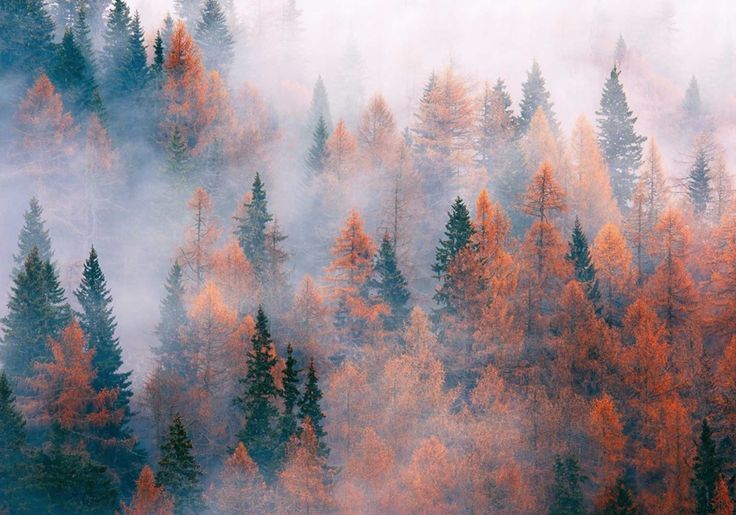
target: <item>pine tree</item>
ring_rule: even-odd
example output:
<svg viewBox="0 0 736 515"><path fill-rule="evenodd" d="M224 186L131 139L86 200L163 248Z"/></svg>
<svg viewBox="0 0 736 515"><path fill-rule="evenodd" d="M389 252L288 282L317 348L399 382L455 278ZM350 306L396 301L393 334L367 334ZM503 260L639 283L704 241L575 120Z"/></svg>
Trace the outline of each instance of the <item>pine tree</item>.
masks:
<svg viewBox="0 0 736 515"><path fill-rule="evenodd" d="M0 7L2 14L0 18L0 32L3 36L3 43L0 47L0 76L15 73L21 73L34 76L52 61L54 52L54 25L45 8L43 0L5 0Z"/></svg>
<svg viewBox="0 0 736 515"><path fill-rule="evenodd" d="M284 404L284 410L281 416L280 421L279 437L283 452L285 452L285 446L296 433L298 428L296 408L299 400L299 393L298 386L300 382L299 375L300 370L296 367L296 360L293 355L293 349L290 343L287 347L287 356L285 362L285 367L282 373L282 396Z"/></svg>
<svg viewBox="0 0 736 515"><path fill-rule="evenodd" d="M596 276L596 270L593 263L587 239L582 229L579 219L576 217L571 239L568 244L569 250L566 259L573 265L575 277L584 287L588 298L595 306L599 306L600 296L599 286Z"/></svg>
<svg viewBox="0 0 736 515"><path fill-rule="evenodd" d="M311 174L315 176L320 174L324 170L329 158L329 152L327 147L327 143L329 136L329 130L324 118L320 116L317 121L312 138L313 140L306 159L306 165Z"/></svg>
<svg viewBox="0 0 736 515"><path fill-rule="evenodd" d="M174 0L175 11L178 17L185 21L188 26L192 27L199 16L203 0Z"/></svg>
<svg viewBox="0 0 736 515"><path fill-rule="evenodd" d="M37 198L33 197L30 201L28 210L24 214L24 224L19 235L18 242L18 252L13 257L15 265L14 272L14 276L23 266L25 261L35 246L41 261L53 261L53 253L48 229L45 228L45 222L42 217L43 215L43 210Z"/></svg>
<svg viewBox="0 0 736 515"><path fill-rule="evenodd" d="M166 437L161 447L161 457L159 461L159 470L156 476L157 485L163 486L168 494L172 496L174 503L174 514L195 514L204 511L204 505L201 487L199 483L202 473L192 454L192 443L179 414L175 414Z"/></svg>
<svg viewBox="0 0 736 515"><path fill-rule="evenodd" d="M26 425L24 417L16 405L15 398L5 372L0 372L0 511L11 513L21 512L21 507L26 503L27 487L25 483L26 461L23 451L26 445Z"/></svg>
<svg viewBox="0 0 736 515"><path fill-rule="evenodd" d="M599 141L611 175L611 183L615 196L622 211L626 211L632 196L636 175L635 174L641 163L642 157L642 145L646 138L637 134L634 129L637 119L629 108L624 90L619 78L621 72L615 65L604 87L600 105L600 110L595 113L598 115Z"/></svg>
<svg viewBox="0 0 736 515"><path fill-rule="evenodd" d="M75 41L94 76L96 72L96 61L95 52L92 41L91 30L88 22L87 9L84 3L80 3L74 23L72 27L72 31Z"/></svg>
<svg viewBox="0 0 736 515"><path fill-rule="evenodd" d="M567 456L564 459L558 456L555 458L554 471L554 483L552 487L552 499L549 511L550 515L581 515L585 514L584 502L581 486L585 479L581 472L577 459L573 456Z"/></svg>
<svg viewBox="0 0 736 515"><path fill-rule="evenodd" d="M272 221L273 217L268 211L268 207L265 188L259 174L257 172L252 185L250 199L243 206L245 212L243 218L236 218L238 225L236 233L240 245L248 260L254 268L257 277L262 284L266 277L267 267L267 233L268 223Z"/></svg>
<svg viewBox="0 0 736 515"><path fill-rule="evenodd" d="M229 28L225 14L218 0L205 0L195 32L195 39L203 54L206 68L216 70L221 74L226 75L232 63L234 52L234 40Z"/></svg>
<svg viewBox="0 0 736 515"><path fill-rule="evenodd" d="M123 78L123 71L127 65L130 46L132 21L129 7L124 0L114 0L107 14L106 27L104 38L104 44L101 56L101 64L106 91L116 92L120 90L124 83Z"/></svg>
<svg viewBox="0 0 736 515"><path fill-rule="evenodd" d="M160 29L156 34L153 47L154 53L153 63L151 69L154 77L159 83L162 79L164 62L165 61L163 37L162 37Z"/></svg>
<svg viewBox="0 0 736 515"><path fill-rule="evenodd" d="M627 52L627 46L623 37L622 34L620 34L615 47L614 52L614 64L620 69L622 66L626 56Z"/></svg>
<svg viewBox="0 0 736 515"><path fill-rule="evenodd" d="M693 123L697 124L703 113L703 108L698 83L694 75L691 78L682 103L682 108L688 120Z"/></svg>
<svg viewBox="0 0 736 515"><path fill-rule="evenodd" d="M333 131L333 124L326 87L321 76L318 76L314 86L312 99L307 119L307 131L312 132L318 127L320 118L322 118L327 136Z"/></svg>
<svg viewBox="0 0 736 515"><path fill-rule="evenodd" d="M171 14L167 12L167 14L164 20L162 29L161 30L161 34L164 50L164 55L168 54L170 50L171 42L171 38L174 31L175 22Z"/></svg>
<svg viewBox="0 0 736 515"><path fill-rule="evenodd" d="M252 347L247 356L247 375L239 381L244 387L243 394L235 399L236 404L242 412L246 420L245 425L237 435L239 440L243 442L265 477L272 478L275 471L278 440L275 424L278 413L276 401L280 394L271 371L277 362L269 330L269 323L263 309L259 307L256 319L255 331L251 340Z"/></svg>
<svg viewBox="0 0 736 515"><path fill-rule="evenodd" d="M124 62L121 67L120 84L121 92L129 94L139 92L144 89L150 77L150 71L147 62L147 58L144 32L142 28L139 14L136 10L130 24L130 35L127 44L128 51Z"/></svg>
<svg viewBox="0 0 736 515"><path fill-rule="evenodd" d="M690 169L686 184L688 197L694 209L696 214L704 214L711 200L711 188L710 184L711 162L711 158L704 144L699 143L696 149L695 159Z"/></svg>
<svg viewBox="0 0 736 515"><path fill-rule="evenodd" d="M62 41L58 48L54 65L49 76L57 88L62 94L65 106L69 107L75 116L86 110L91 111L94 106L97 87L92 68L75 40L71 29L66 29Z"/></svg>
<svg viewBox="0 0 736 515"><path fill-rule="evenodd" d="M715 496L716 484L721 472L722 461L717 452L716 443L707 419L703 419L701 427L701 431L700 435L693 467L693 473L692 484L695 495L696 506L695 511L698 515L711 513L712 502Z"/></svg>
<svg viewBox="0 0 736 515"><path fill-rule="evenodd" d="M11 381L27 379L33 374L35 362L47 362L50 358L50 351L47 345L49 338L55 338L68 321L70 312L54 266L48 261L42 262L35 246L24 262L24 266L13 279L13 283L7 314L2 320L4 334L1 348L2 362Z"/></svg>
<svg viewBox="0 0 736 515"><path fill-rule="evenodd" d="M520 103L520 112L518 122L518 128L521 133L525 133L529 127L532 118L538 109L542 109L547 118L547 122L556 135L559 131L559 125L556 119L556 116L552 108L554 104L550 102L550 95L546 88L545 81L542 75L538 62L534 60L532 65L532 69L527 73L527 80L522 84L523 97Z"/></svg>
<svg viewBox="0 0 736 515"><path fill-rule="evenodd" d="M390 312L382 316L384 329L391 331L400 329L404 324L410 311L408 305L410 294L407 286L407 282L398 266L396 254L388 232L385 232L381 246L375 260L372 277L368 280L368 287L376 292L381 301L389 307Z"/></svg>
<svg viewBox="0 0 736 515"><path fill-rule="evenodd" d="M190 152L178 126L175 126L171 136L167 150L168 157L166 167L168 172L172 178L184 183L190 179L193 172L194 164Z"/></svg>
<svg viewBox="0 0 736 515"><path fill-rule="evenodd" d="M184 292L182 269L176 260L170 270L165 285L165 295L160 304L160 320L157 326L156 331L160 344L154 351L158 357L159 363L165 370L173 372L184 378L191 377L192 371L185 350L182 332L187 325L188 321L186 310L184 306Z"/></svg>
<svg viewBox="0 0 736 515"><path fill-rule="evenodd" d="M303 394L299 401L299 417L303 422L308 418L313 429L318 442L318 452L321 457L328 458L330 451L324 441L326 434L323 428L323 420L325 416L320 407L320 402L323 397L319 384L314 362L314 358L311 358L307 374L307 378Z"/></svg>
<svg viewBox="0 0 736 515"><path fill-rule="evenodd" d="M439 245L436 250L434 263L432 269L437 278L441 278L447 271L449 265L458 252L466 246L475 232L471 220L469 212L463 200L458 196L454 202L448 215L449 219L445 226L445 240L440 240Z"/></svg>
<svg viewBox="0 0 736 515"><path fill-rule="evenodd" d="M630 488L626 484L625 478L619 477L611 488L607 492L606 499L601 511L601 515L638 515L640 511L637 506Z"/></svg>

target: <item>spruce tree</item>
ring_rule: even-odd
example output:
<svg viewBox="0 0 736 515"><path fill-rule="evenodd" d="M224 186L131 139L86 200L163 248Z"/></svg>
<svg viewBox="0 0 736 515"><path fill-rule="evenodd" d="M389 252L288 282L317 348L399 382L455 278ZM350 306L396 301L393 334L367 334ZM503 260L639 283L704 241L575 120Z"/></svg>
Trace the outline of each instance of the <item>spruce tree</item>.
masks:
<svg viewBox="0 0 736 515"><path fill-rule="evenodd" d="M104 44L101 56L101 64L106 91L119 92L124 82L122 79L124 70L127 64L131 35L131 21L130 9L124 0L113 0L112 6L108 12L104 37Z"/></svg>
<svg viewBox="0 0 736 515"><path fill-rule="evenodd" d="M324 118L320 116L317 121L312 138L312 144L308 152L306 160L306 166L313 176L319 175L325 168L329 156L329 152L327 146L327 141L329 137L329 131Z"/></svg>
<svg viewBox="0 0 736 515"><path fill-rule="evenodd" d="M449 219L445 226L445 230L444 234L446 239L441 239L436 250L435 260L432 269L436 277L440 278L446 273L449 266L456 254L468 244L475 231L472 224L469 212L463 200L458 196L454 202L448 215Z"/></svg>
<svg viewBox="0 0 736 515"><path fill-rule="evenodd" d="M389 307L390 312L382 316L384 330L395 331L403 326L409 314L408 302L410 297L407 282L398 266L396 254L388 233L385 233L378 253L375 260L373 273L368 283L368 287L376 292L381 301Z"/></svg>
<svg viewBox="0 0 736 515"><path fill-rule="evenodd" d="M282 373L282 383L283 385L282 396L284 404L284 410L280 420L279 436L282 453L285 451L285 446L298 429L296 408L299 400L299 391L298 386L300 381L299 376L300 371L296 365L296 360L293 355L293 349L290 343L287 347L287 356L285 362L285 367Z"/></svg>
<svg viewBox="0 0 736 515"><path fill-rule="evenodd" d="M236 437L245 445L253 459L266 477L272 478L275 471L278 445L278 436L275 426L279 413L276 404L277 399L280 395L271 371L277 362L269 330L269 321L260 306L256 318L255 332L251 340L252 347L247 356L247 375L239 381L244 387L243 394L234 400L245 417L245 425Z"/></svg>
<svg viewBox="0 0 736 515"><path fill-rule="evenodd" d="M314 86L312 99L307 119L307 130L313 132L319 124L319 119L322 118L325 128L325 132L329 135L333 129L333 123L330 110L327 92L322 76L318 76Z"/></svg>
<svg viewBox="0 0 736 515"><path fill-rule="evenodd" d="M642 156L642 145L646 138L637 134L633 128L637 119L629 108L623 87L619 79L620 71L615 65L606 83L603 91L598 115L599 141L609 169L613 191L621 209L626 210L632 195L637 170L641 164Z"/></svg>
<svg viewBox="0 0 736 515"><path fill-rule="evenodd" d="M167 12L167 14L164 20L162 29L161 34L163 42L164 54L165 56L170 49L171 36L172 36L174 28L174 20L170 13Z"/></svg>
<svg viewBox="0 0 736 515"><path fill-rule="evenodd" d="M308 418L313 426L318 442L318 452L323 458L327 458L330 452L324 440L326 434L323 427L323 420L325 416L321 409L320 404L323 395L320 388L313 358L311 358L308 369L305 387L303 394L299 401L299 418L303 421Z"/></svg>
<svg viewBox="0 0 736 515"><path fill-rule="evenodd" d="M614 64L620 69L625 59L627 52L627 46L623 37L622 34L620 34L615 47L614 52Z"/></svg>
<svg viewBox="0 0 736 515"><path fill-rule="evenodd" d="M696 214L704 214L711 200L710 173L710 169L711 159L704 144L699 144L696 150L695 159L690 169L686 184L687 188L687 194Z"/></svg>
<svg viewBox="0 0 736 515"><path fill-rule="evenodd" d="M194 164L187 145L178 126L175 126L171 136L167 150L168 157L166 165L167 171L172 178L182 183L186 183L190 179L193 172Z"/></svg>
<svg viewBox="0 0 736 515"><path fill-rule="evenodd" d="M640 513L631 490L627 485L624 477L619 477L613 486L608 490L606 499L601 512L602 515L636 515Z"/></svg>
<svg viewBox="0 0 736 515"><path fill-rule="evenodd" d="M96 73L96 60L95 53L92 41L91 30L88 22L86 5L84 3L80 3L74 23L72 27L72 31L75 41L86 61L93 75Z"/></svg>
<svg viewBox="0 0 736 515"><path fill-rule="evenodd" d="M549 511L550 515L581 515L585 514L584 501L581 486L585 479L580 470L577 459L573 456L568 456L563 459L559 456L555 457L554 472L554 482L552 488L552 498Z"/></svg>
<svg viewBox="0 0 736 515"><path fill-rule="evenodd" d="M205 0L195 32L195 39L202 52L206 68L216 70L221 74L226 75L233 61L234 40L229 28L225 14L218 0Z"/></svg>
<svg viewBox="0 0 736 515"><path fill-rule="evenodd" d="M26 460L23 452L26 445L26 434L25 419L16 405L12 389L5 372L0 372L0 512L15 513L21 513L26 502L27 491L26 482Z"/></svg>
<svg viewBox="0 0 736 515"><path fill-rule="evenodd" d="M13 257L15 265L14 275L22 268L26 259L34 247L36 248L41 261L52 261L53 257L53 253L48 229L45 228L45 222L42 217L43 211L41 206L36 197L32 197L30 201L28 210L24 214L24 224L19 235L18 242L18 252Z"/></svg>
<svg viewBox="0 0 736 515"><path fill-rule="evenodd" d="M153 62L151 67L154 78L160 82L162 79L164 68L164 64L165 60L163 38L160 31L157 31L153 46L154 54Z"/></svg>
<svg viewBox="0 0 736 515"><path fill-rule="evenodd" d="M160 451L159 471L156 475L156 481L159 486L163 486L168 494L172 496L174 503L174 514L195 514L204 511L204 505L200 483L201 471L192 454L192 443L179 414L175 414Z"/></svg>
<svg viewBox="0 0 736 515"><path fill-rule="evenodd" d="M693 467L693 473L692 484L695 495L695 513L699 515L711 513L712 502L714 498L716 485L721 471L722 461L717 452L716 443L707 419L703 419Z"/></svg>
<svg viewBox="0 0 736 515"><path fill-rule="evenodd" d="M26 258L23 269L14 277L7 314L1 321L4 333L0 351L5 370L13 382L31 377L34 373L34 364L38 362L47 362L51 358L48 343L49 338L56 338L69 319L70 309L66 303L64 291L59 282L56 270L50 262L41 260L35 246Z"/></svg>
<svg viewBox="0 0 736 515"><path fill-rule="evenodd" d="M268 223L272 221L273 217L268 211L266 192L259 174L257 172L252 185L250 200L244 204L244 217L235 219L238 223L236 233L241 248L254 269L257 278L262 284L266 278L267 264L266 245Z"/></svg>
<svg viewBox="0 0 736 515"><path fill-rule="evenodd" d="M556 135L559 131L559 126L553 109L553 103L550 102L550 95L546 88L546 84L541 72L538 62L534 60L532 65L532 69L527 73L527 78L522 87L523 96L520 105L520 111L518 123L519 130L522 134L526 132L536 111L541 108L545 114L549 125Z"/></svg>
<svg viewBox="0 0 736 515"><path fill-rule="evenodd" d="M183 340L182 331L187 325L188 321L186 310L184 306L184 292L182 269L176 260L170 270L165 285L165 295L160 304L160 321L156 328L156 331L160 344L154 351L157 355L161 366L166 370L185 378L190 377L193 372L185 352L185 345Z"/></svg>
<svg viewBox="0 0 736 515"><path fill-rule="evenodd" d="M574 269L575 279L582 284L589 300L598 308L600 299L600 294L596 271L589 248L588 242L578 218L576 217L572 234L571 239L568 244L569 250L565 257L572 264Z"/></svg>
<svg viewBox="0 0 736 515"><path fill-rule="evenodd" d="M141 26L140 17L138 11L136 11L130 24L130 34L127 46L128 49L125 61L121 65L120 85L119 85L121 92L130 94L143 91L150 77L150 71L148 67L144 32Z"/></svg>
<svg viewBox="0 0 736 515"><path fill-rule="evenodd" d="M204 0L174 0L175 12L180 19L184 20L187 25L189 30L193 29L195 23L200 13L203 1Z"/></svg>
<svg viewBox="0 0 736 515"><path fill-rule="evenodd" d="M95 103L95 94L97 90L97 86L92 69L81 49L76 42L71 29L66 29L62 41L57 50L57 55L50 73L50 78L54 84L63 95L64 105L69 107L75 116L85 111L91 111Z"/></svg>
<svg viewBox="0 0 736 515"><path fill-rule="evenodd" d="M54 53L54 35L55 27L45 8L43 0L4 0L0 6L0 33L3 39L0 45L0 75L5 76L18 73L27 75L27 78L35 80L37 74L52 61Z"/></svg>
<svg viewBox="0 0 736 515"><path fill-rule="evenodd" d="M687 118L692 122L697 122L702 115L703 109L698 83L694 75L691 78L682 103L682 108Z"/></svg>

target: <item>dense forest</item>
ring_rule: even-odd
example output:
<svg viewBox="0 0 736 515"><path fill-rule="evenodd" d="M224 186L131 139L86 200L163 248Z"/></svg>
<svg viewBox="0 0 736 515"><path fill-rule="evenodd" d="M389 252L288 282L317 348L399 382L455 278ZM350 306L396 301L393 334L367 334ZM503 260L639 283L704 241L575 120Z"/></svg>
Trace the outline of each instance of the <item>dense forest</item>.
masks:
<svg viewBox="0 0 736 515"><path fill-rule="evenodd" d="M561 121L540 61L524 54L526 73L516 103L505 80L475 77L439 55L398 115L382 92L367 94L359 46L349 43L329 81L309 65L309 48L302 43L305 7L293 1L176 0L165 20L146 20L124 0L0 0L0 231L6 300L0 318L0 514L386 513L733 514L736 494L736 205L727 152L733 130L733 98L705 101L694 76L680 88L656 62L663 52L628 45L622 34L594 40L601 50L585 63L598 75L595 106L580 105L569 128ZM657 97L643 124L632 99ZM668 10L648 25L665 33L672 17Z"/></svg>

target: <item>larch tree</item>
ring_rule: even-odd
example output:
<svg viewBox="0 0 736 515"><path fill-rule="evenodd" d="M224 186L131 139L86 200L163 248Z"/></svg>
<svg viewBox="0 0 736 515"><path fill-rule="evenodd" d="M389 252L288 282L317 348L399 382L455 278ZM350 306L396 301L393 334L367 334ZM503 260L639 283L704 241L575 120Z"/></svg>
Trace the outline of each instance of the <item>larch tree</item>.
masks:
<svg viewBox="0 0 736 515"><path fill-rule="evenodd" d="M325 143L326 159L324 165L324 170L332 175L337 180L350 178L356 170L357 160L357 141L348 129L342 117L336 125L334 130Z"/></svg>
<svg viewBox="0 0 736 515"><path fill-rule="evenodd" d="M174 513L179 514L200 513L204 508L204 503L200 481L202 473L192 453L193 446L181 417L177 414L173 418L167 435L161 447L161 457L159 461L159 469L156 475L156 484L162 486L171 497L174 503Z"/></svg>
<svg viewBox="0 0 736 515"><path fill-rule="evenodd" d="M556 172L559 181L562 188L567 190L571 185L568 159L564 147L551 128L544 112L540 107L534 114L521 142L526 173L523 181L525 185L529 178L533 176L543 163L549 163Z"/></svg>
<svg viewBox="0 0 736 515"><path fill-rule="evenodd" d="M588 433L597 446L597 452L600 457L600 465L596 479L600 485L605 486L614 482L619 476L621 472L626 444L626 437L623 431L624 427L622 419L616 408L614 401L607 393L598 398L593 400L590 412Z"/></svg>
<svg viewBox="0 0 736 515"><path fill-rule="evenodd" d="M147 465L142 469L139 477L136 482L135 492L131 500L130 505L123 504L122 509L124 515L173 515L173 501L164 489L164 487L156 485L155 475L150 467Z"/></svg>
<svg viewBox="0 0 736 515"><path fill-rule="evenodd" d="M292 341L297 342L307 355L313 356L319 365L324 364L332 350L325 342L330 340L331 328L332 326L329 307L325 301L323 293L311 276L306 275L302 280L295 293L292 304L292 308L288 317L287 327Z"/></svg>
<svg viewBox="0 0 736 515"><path fill-rule="evenodd" d="M242 249L235 238L231 238L223 247L212 254L211 263L212 269L211 274L212 280L222 295L224 300L232 310L238 313L243 313L254 307L258 289L258 285L253 268L247 259Z"/></svg>
<svg viewBox="0 0 736 515"><path fill-rule="evenodd" d="M649 230L651 230L659 219L669 202L670 189L668 185L662 163L661 154L654 138L650 138L643 164L640 170L638 182L642 184L645 197L645 207L646 219Z"/></svg>
<svg viewBox="0 0 736 515"><path fill-rule="evenodd" d="M733 513L734 509L734 503L731 497L727 483L723 475L721 475L718 479L715 490L714 496L711 507L711 512L715 515L729 515Z"/></svg>
<svg viewBox="0 0 736 515"><path fill-rule="evenodd" d="M269 496L270 492L261 475L256 464L249 455L247 449L240 441L234 451L226 460L217 485L207 493L211 505L220 513L230 515L236 515L246 513L262 513L269 510Z"/></svg>
<svg viewBox="0 0 736 515"><path fill-rule="evenodd" d="M534 59L531 70L527 71L527 77L525 81L522 85L522 90L523 96L519 108L518 128L523 134L527 131L531 123L531 120L539 108L543 111L552 130L555 134L559 132L559 126L553 108L553 104L550 100L550 96L538 62Z"/></svg>
<svg viewBox="0 0 736 515"><path fill-rule="evenodd" d="M205 64L207 68L216 70L223 75L227 75L233 59L235 42L228 25L226 15L218 0L204 0L199 19L196 26L195 39L203 54Z"/></svg>
<svg viewBox="0 0 736 515"><path fill-rule="evenodd" d="M190 280L197 289L201 288L211 271L213 247L220 234L219 225L213 214L213 207L211 199L207 192L202 188L197 187L187 205L193 216L191 223L187 228L186 241L179 252L179 256Z"/></svg>
<svg viewBox="0 0 736 515"><path fill-rule="evenodd" d="M642 145L646 138L637 134L634 128L637 119L629 107L624 90L619 77L621 72L618 67L614 66L604 87L600 104L600 109L596 113L598 117L599 140L602 151L608 165L614 194L622 211L628 211L636 177L636 172L641 163L642 155Z"/></svg>
<svg viewBox="0 0 736 515"><path fill-rule="evenodd" d="M594 241L592 249L593 262L596 268L596 276L600 286L602 315L609 324L618 325L622 319L629 288L631 284L631 270L632 254L618 226L608 223L601 228Z"/></svg>
<svg viewBox="0 0 736 515"><path fill-rule="evenodd" d="M358 127L357 138L361 149L368 161L375 170L381 170L391 165L395 155L395 149L399 137L394 116L385 99L380 93L376 93L369 101L368 105L361 115Z"/></svg>

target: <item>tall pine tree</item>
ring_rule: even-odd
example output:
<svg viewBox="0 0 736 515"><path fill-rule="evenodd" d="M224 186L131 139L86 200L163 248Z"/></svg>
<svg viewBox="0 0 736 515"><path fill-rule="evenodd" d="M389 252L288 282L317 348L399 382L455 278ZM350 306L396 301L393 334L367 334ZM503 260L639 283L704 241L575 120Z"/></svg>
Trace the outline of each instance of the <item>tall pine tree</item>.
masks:
<svg viewBox="0 0 736 515"><path fill-rule="evenodd" d="M376 293L382 302L386 304L390 310L389 314L382 315L384 329L391 331L398 330L404 325L409 313L408 305L410 294L407 286L407 282L398 266L395 250L387 231L383 238L381 246L375 260L373 273L368 282L368 287Z"/></svg>
<svg viewBox="0 0 736 515"><path fill-rule="evenodd" d="M23 266L26 259L34 247L36 248L41 261L53 261L53 253L48 229L45 228L45 222L42 217L43 209L35 196L30 201L28 210L24 214L24 224L19 235L18 242L18 252L13 257L15 265L14 275Z"/></svg>
<svg viewBox="0 0 736 515"><path fill-rule="evenodd" d="M323 116L319 116L312 135L312 144L308 152L306 160L306 165L311 174L316 176L324 171L329 155L329 151L327 145L327 141L330 135L327 124Z"/></svg>
<svg viewBox="0 0 736 515"><path fill-rule="evenodd" d="M293 349L290 343L287 347L287 356L285 362L285 367L282 374L282 385L283 383L282 395L284 406L284 410L281 416L279 426L279 434L280 444L282 447L281 452L285 452L285 446L298 429L296 408L299 400L299 391L298 386L300 381L299 376L300 371L297 367L296 360L293 355Z"/></svg>
<svg viewBox="0 0 736 515"><path fill-rule="evenodd" d="M195 40L201 49L206 67L216 70L224 76L228 72L234 56L234 40L229 28L225 13L218 0L205 0L195 32Z"/></svg>
<svg viewBox="0 0 736 515"><path fill-rule="evenodd" d="M445 226L445 239L441 239L435 253L435 262L432 267L435 277L444 283L448 269L456 255L469 243L475 231L472 224L469 212L463 200L458 196L451 207L448 221ZM442 285L435 291L434 300L443 307L447 307L447 298Z"/></svg>
<svg viewBox="0 0 736 515"><path fill-rule="evenodd" d="M121 92L129 94L133 94L143 91L150 77L150 71L147 62L147 58L144 32L142 28L139 13L136 11L130 23L130 35L127 44L128 51L120 70L119 85Z"/></svg>
<svg viewBox="0 0 736 515"><path fill-rule="evenodd" d="M589 300L596 306L599 304L600 296L598 281L596 277L596 270L592 260L587 238L582 229L579 219L576 217L571 239L568 244L569 250L565 257L573 266L575 277L583 286Z"/></svg>
<svg viewBox="0 0 736 515"><path fill-rule="evenodd" d="M694 161L690 169L686 182L687 194L696 214L703 214L707 209L711 199L710 173L711 163L711 159L708 153L705 145L701 143L697 147Z"/></svg>
<svg viewBox="0 0 736 515"><path fill-rule="evenodd" d="M324 440L326 435L323 426L323 421L325 416L321 409L320 404L323 395L320 388L313 358L311 358L308 369L305 387L303 394L299 401L299 417L302 421L309 419L318 441L318 449L319 455L326 459L329 455L330 451Z"/></svg>
<svg viewBox="0 0 736 515"><path fill-rule="evenodd" d="M132 21L129 8L125 0L114 0L107 14L106 27L104 37L104 44L101 56L101 66L104 79L105 91L115 93L120 91L124 83L123 74L127 64L130 45Z"/></svg>
<svg viewBox="0 0 736 515"><path fill-rule="evenodd" d="M55 86L62 94L65 106L76 116L85 111L93 110L96 104L97 86L94 76L93 69L76 41L71 29L66 29L62 41L57 50L57 55L50 73L50 77Z"/></svg>
<svg viewBox="0 0 736 515"><path fill-rule="evenodd" d="M559 126L553 109L553 103L550 102L550 95L546 88L545 80L542 75L540 66L534 59L531 70L527 72L527 79L522 85L523 96L520 105L520 112L518 122L518 129L522 134L526 132L537 109L542 109L547 119L548 124L555 134L559 132Z"/></svg>
<svg viewBox="0 0 736 515"><path fill-rule="evenodd" d="M257 277L262 284L266 276L267 266L266 244L268 224L274 219L268 211L268 207L265 188L257 172L252 187L249 201L244 204L244 216L236 219L238 223L236 234L240 245L249 261L253 267Z"/></svg>
<svg viewBox="0 0 736 515"><path fill-rule="evenodd" d="M4 76L16 73L26 74L27 78L36 78L38 71L46 67L52 61L54 54L54 24L47 12L43 0L4 0L0 6L0 34L2 34L2 44L0 44L0 75Z"/></svg>
<svg viewBox="0 0 736 515"><path fill-rule="evenodd" d="M697 447L693 468L692 486L695 493L695 514L702 515L712 513L711 508L715 493L716 484L721 472L722 461L717 452L716 443L713 437L712 431L707 419L703 419L701 426L701 431Z"/></svg>
<svg viewBox="0 0 736 515"><path fill-rule="evenodd" d="M196 514L204 511L204 503L202 495L202 489L199 482L202 473L192 454L192 443L179 414L175 414L166 437L161 447L161 457L159 461L159 470L156 476L157 485L163 486L168 494L172 496L174 503L174 514Z"/></svg>
<svg viewBox="0 0 736 515"><path fill-rule="evenodd" d="M156 332L160 343L154 350L159 360L159 364L166 370L175 373L184 378L190 377L193 372L185 351L184 338L182 332L188 322L187 314L184 304L184 291L182 269L176 260L170 270L165 285L165 295L160 304L160 321L156 328Z"/></svg>

